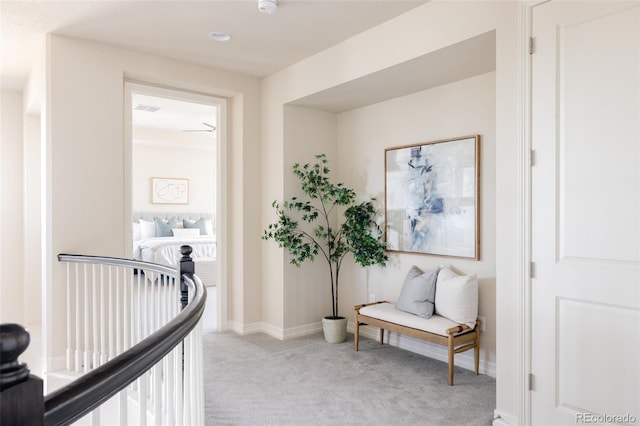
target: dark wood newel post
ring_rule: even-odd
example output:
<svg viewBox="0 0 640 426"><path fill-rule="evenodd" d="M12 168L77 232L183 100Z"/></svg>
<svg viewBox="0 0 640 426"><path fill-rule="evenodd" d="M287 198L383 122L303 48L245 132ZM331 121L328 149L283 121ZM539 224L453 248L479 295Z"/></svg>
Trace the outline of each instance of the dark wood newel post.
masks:
<svg viewBox="0 0 640 426"><path fill-rule="evenodd" d="M182 279L182 275L185 274L192 278L195 271L195 268L193 260L190 256L193 250L191 246L187 245L183 245L180 249L182 256L180 260L180 279L181 301L181 308L183 309L187 307L188 301L188 289L186 283Z"/></svg>
<svg viewBox="0 0 640 426"><path fill-rule="evenodd" d="M30 340L29 333L21 326L17 324L0 324L0 425L5 426L33 425L38 426L43 425L44 408L43 385L43 380L30 374L26 364L18 362L18 358L28 347Z"/></svg>

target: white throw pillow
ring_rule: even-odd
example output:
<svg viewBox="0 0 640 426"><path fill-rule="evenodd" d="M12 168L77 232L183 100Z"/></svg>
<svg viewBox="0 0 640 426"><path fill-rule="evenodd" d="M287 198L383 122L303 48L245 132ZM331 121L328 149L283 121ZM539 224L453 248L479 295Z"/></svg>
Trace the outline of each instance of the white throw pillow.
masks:
<svg viewBox="0 0 640 426"><path fill-rule="evenodd" d="M459 275L444 266L439 272L436 284L435 305L435 313L458 323L462 323L467 325L472 329L475 325L478 313L478 284L476 275Z"/></svg>
<svg viewBox="0 0 640 426"><path fill-rule="evenodd" d="M199 236L200 234L200 229L198 228L173 228L172 231L173 232L173 236L178 237L184 237Z"/></svg>
<svg viewBox="0 0 640 426"><path fill-rule="evenodd" d="M133 241L139 241L141 238L141 227L140 223L136 222L133 222L133 232L132 237Z"/></svg>
<svg viewBox="0 0 640 426"><path fill-rule="evenodd" d="M153 221L149 221L142 219L140 219L140 227L141 239L154 238L156 237L156 229L155 222Z"/></svg>

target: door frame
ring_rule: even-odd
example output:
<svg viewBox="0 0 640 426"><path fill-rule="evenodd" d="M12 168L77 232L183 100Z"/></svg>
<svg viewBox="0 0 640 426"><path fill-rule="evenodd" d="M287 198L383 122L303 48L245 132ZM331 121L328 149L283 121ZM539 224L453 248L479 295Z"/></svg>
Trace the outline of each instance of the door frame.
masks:
<svg viewBox="0 0 640 426"><path fill-rule="evenodd" d="M533 341L532 336L532 279L534 272L534 266L532 262L532 244L533 240L532 227L532 169L535 165L535 155L532 150L532 102L533 98L532 75L532 60L535 53L535 41L533 37L533 8L552 0L526 0L518 3L518 64L517 91L520 98L519 107L519 120L517 124L521 142L519 154L520 187L522 194L519 200L519 212L522 228L520 254L520 285L519 296L521 308L519 314L522 333L519 348L519 408L518 419L512 419L524 425L532 425L532 390L536 388L532 368Z"/></svg>
<svg viewBox="0 0 640 426"><path fill-rule="evenodd" d="M216 240L216 260L217 320L218 330L225 330L227 326L227 241L227 207L228 202L227 183L227 99L209 94L194 92L189 90L171 87L161 86L135 80L125 79L123 84L124 100L124 208L123 216L125 224L132 222L132 150L133 146L132 135L132 94L137 93L189 102L202 103L215 106L218 112L217 120L218 124L216 142L216 205L215 218ZM131 253L133 234L131 226L125 226L125 244L124 253Z"/></svg>

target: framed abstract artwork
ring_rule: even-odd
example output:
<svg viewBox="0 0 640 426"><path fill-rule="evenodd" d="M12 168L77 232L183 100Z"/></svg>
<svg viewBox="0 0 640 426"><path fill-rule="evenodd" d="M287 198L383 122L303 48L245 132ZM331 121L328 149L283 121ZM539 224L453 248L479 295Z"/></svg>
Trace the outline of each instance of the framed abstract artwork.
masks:
<svg viewBox="0 0 640 426"><path fill-rule="evenodd" d="M151 177L152 195L152 204L189 204L189 180L180 178L171 178Z"/></svg>
<svg viewBox="0 0 640 426"><path fill-rule="evenodd" d="M480 135L475 135L385 149L385 238L388 250L393 251L474 259L479 260L479 219Z"/></svg>

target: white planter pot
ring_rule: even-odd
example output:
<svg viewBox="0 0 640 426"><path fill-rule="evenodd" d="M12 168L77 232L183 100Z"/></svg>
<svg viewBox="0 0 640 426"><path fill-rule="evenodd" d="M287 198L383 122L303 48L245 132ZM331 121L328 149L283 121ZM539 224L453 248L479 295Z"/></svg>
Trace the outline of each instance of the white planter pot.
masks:
<svg viewBox="0 0 640 426"><path fill-rule="evenodd" d="M347 318L342 317L335 319L324 317L322 321L325 340L329 343L340 343L344 342L346 338L347 322Z"/></svg>

